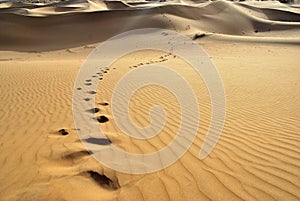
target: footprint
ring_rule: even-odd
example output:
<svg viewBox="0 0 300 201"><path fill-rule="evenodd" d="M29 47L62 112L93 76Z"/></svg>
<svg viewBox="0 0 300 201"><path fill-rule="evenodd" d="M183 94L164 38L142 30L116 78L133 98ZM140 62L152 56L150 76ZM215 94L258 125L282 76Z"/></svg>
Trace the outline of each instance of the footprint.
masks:
<svg viewBox="0 0 300 201"><path fill-rule="evenodd" d="M86 142L99 145L107 145L111 144L111 140L110 140L106 138L94 138L90 137L92 138L85 139Z"/></svg>
<svg viewBox="0 0 300 201"><path fill-rule="evenodd" d="M164 36L168 35L168 33L164 32L162 32L163 37Z"/></svg>
<svg viewBox="0 0 300 201"><path fill-rule="evenodd" d="M80 150L82 151L76 151L65 155L64 154L62 158L66 159L67 160L77 160L83 158L92 154L90 151L84 150Z"/></svg>
<svg viewBox="0 0 300 201"><path fill-rule="evenodd" d="M62 135L65 135L63 136L70 134L64 129L60 129L58 132Z"/></svg>
<svg viewBox="0 0 300 201"><path fill-rule="evenodd" d="M93 113L97 113L101 110L98 108L93 108L86 111L89 111L87 112Z"/></svg>
<svg viewBox="0 0 300 201"><path fill-rule="evenodd" d="M110 190L115 190L119 188L120 188L120 186L117 177L114 181L109 178L105 175L104 174L100 174L97 172L91 170L86 172L94 181L102 187Z"/></svg>
<svg viewBox="0 0 300 201"><path fill-rule="evenodd" d="M109 121L109 120L106 116L102 115L97 117L97 121L100 123L104 123Z"/></svg>
<svg viewBox="0 0 300 201"><path fill-rule="evenodd" d="M108 106L109 104L106 102L102 102L97 104L104 106Z"/></svg>
<svg viewBox="0 0 300 201"><path fill-rule="evenodd" d="M90 91L87 93L92 94L96 94L98 92L94 91Z"/></svg>

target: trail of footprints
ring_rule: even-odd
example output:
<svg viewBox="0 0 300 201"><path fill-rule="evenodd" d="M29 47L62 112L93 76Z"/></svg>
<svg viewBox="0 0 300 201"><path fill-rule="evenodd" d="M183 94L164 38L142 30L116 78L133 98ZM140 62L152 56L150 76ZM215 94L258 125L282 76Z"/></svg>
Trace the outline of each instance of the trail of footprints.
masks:
<svg viewBox="0 0 300 201"><path fill-rule="evenodd" d="M108 190L116 190L120 188L119 181L117 177L115 176L111 178L104 174L103 172L104 171L91 169L92 170L87 170L80 173L80 175L89 177L97 184L101 187ZM91 151L83 150L79 151L71 151L73 152L67 154L65 153L62 154L62 158L66 160L71 160L73 164L74 162L77 163L76 161L80 161L81 159L93 154ZM106 145L110 145L111 143L112 142L108 139L100 138L90 138L86 139L87 142L104 146ZM97 121L100 123L104 123L109 121L109 120L106 116L102 115L101 115L97 117ZM59 130L58 129L58 133L62 136L68 136L70 131L64 128ZM101 109L97 107L88 110L86 111L95 114L100 113ZM104 107L110 105L106 102L102 102L97 104Z"/></svg>
<svg viewBox="0 0 300 201"><path fill-rule="evenodd" d="M108 190L116 190L120 187L118 179L116 177L110 178L107 176L102 172L97 170L92 169L90 170L84 171L80 174L84 176L89 176L92 180L100 186ZM91 151L82 150L80 151L74 151L66 155L64 152L62 158L66 160L70 160L74 162L78 161L78 160L93 154ZM93 85L92 84L92 79L99 78L99 80L102 80L104 74L108 73L108 67L107 67L102 70L94 75L91 76L91 79L86 79L84 83L84 85L89 86ZM90 143L101 145L103 146L111 144L111 142L109 139L99 138L89 138L85 140ZM95 119L100 123L105 123L109 121L109 119L104 115L100 115ZM97 114L101 112L101 110L98 106L90 109L89 108L86 112ZM57 132L62 136L67 136L71 132L64 128L61 129ZM101 107L105 107L109 105L110 104L106 102L102 102L97 104ZM90 95L94 95L98 92L94 91L87 91L86 93ZM87 97L83 99L90 102L91 98ZM83 90L83 88L79 87L78 86L77 90Z"/></svg>
<svg viewBox="0 0 300 201"><path fill-rule="evenodd" d="M131 68L137 68L141 66L146 64L150 64L161 63L166 61L170 59L168 58L171 57L176 58L176 55L172 55L172 53L168 53L168 54L163 55L159 57L159 58L155 60L151 60L144 63L141 62L131 66L128 67ZM98 77L100 81L104 79L103 78L104 74L108 73L109 69L110 68L106 67L103 69L101 66L100 68L100 72L97 72L96 75L92 75L91 77L93 78L97 78ZM92 79L87 79L86 81L85 79L84 85L89 86L93 85L92 84ZM105 123L105 122L109 120L107 120L103 122L104 117L100 118L102 117L98 118L97 118L100 123ZM86 93L93 95L94 95L98 92L94 91L89 91ZM87 97L83 99L86 101L90 101L92 99L88 97ZM78 87L77 90L82 90L82 88L80 87ZM112 69L117 69L115 68L114 68Z"/></svg>
<svg viewBox="0 0 300 201"><path fill-rule="evenodd" d="M83 171L82 175L87 175L91 178L100 186L106 189L111 190L116 190L120 187L119 182L117 177L111 178L108 177L104 174L94 170ZM85 151L75 151L69 154L63 156L64 159L69 160L75 161L81 158L94 154L90 151L83 150ZM128 67L131 68L137 68L143 65L148 64L152 64L164 62L168 60L171 55L174 59L176 56L169 53L166 54L161 56L155 60L151 60L144 63L138 63ZM99 70L101 71L96 73L96 75L92 75L90 79L85 79L84 85L88 86L92 86L92 79L99 78L100 81L103 80L104 75L108 73L109 69L108 67L103 68ZM111 141L109 139L97 138L89 138L85 140L90 143L106 146L111 144ZM85 111L94 114L99 114L101 111L101 107L105 107L110 104L106 102L102 102L97 104L100 106L98 107L91 108ZM108 122L109 118L102 114L96 117L96 119L100 124ZM67 128L63 128L58 130L58 134L62 136L67 136L70 132ZM86 93L90 95L94 95L98 92L94 91L87 91ZM89 101L92 99L88 97L84 98L85 101ZM84 90L80 87L78 87L77 90ZM112 68L115 69L117 68Z"/></svg>
<svg viewBox="0 0 300 201"><path fill-rule="evenodd" d="M151 60L144 63L139 63L132 66L129 66L129 68L137 68L143 65L148 64L146 65L150 64L161 63L166 61L169 60L169 57L173 56L173 58L176 58L176 55L172 55L172 53L168 53L168 54L163 55L159 57L159 58L155 60Z"/></svg>
<svg viewBox="0 0 300 201"><path fill-rule="evenodd" d="M176 58L176 55L174 55L171 53L167 53L154 60L150 60L144 63L138 63L128 67L131 68L137 68L141 66L146 64L150 64L161 63L166 61L170 59L168 58L171 57ZM94 75L91 76L91 79L86 79L83 85L90 86L92 85L92 79L95 78L99 78L99 80L103 80L104 73L105 74L107 74L109 70L108 66L104 68L100 67L100 72L98 72ZM109 121L108 117L107 117L104 115L99 115L101 116L97 116L96 120L100 123L105 123ZM96 114L100 112L100 108L96 107L94 108L89 109L86 111L92 113ZM64 136L69 134L67 130L65 129L60 129L58 132L62 135ZM94 95L98 92L94 91L87 91L86 93L92 95ZM97 103L101 106L106 106L110 105L106 102L101 102L103 103ZM87 97L83 99L86 101L90 101L92 99L88 97ZM78 90L82 90L81 86L76 89ZM112 68L115 69L117 68Z"/></svg>
<svg viewBox="0 0 300 201"><path fill-rule="evenodd" d="M176 59L176 55L172 55L172 53L167 53L154 60L150 60L144 63L138 63L128 67L131 68L137 68L141 66L146 64L150 64L161 63L167 61L171 56ZM92 75L90 79L86 79L84 83L84 85L91 86L92 84L92 79L95 78L99 78L99 80L103 80L103 76L108 73L109 69L108 67L103 67L105 68L100 67L100 72L98 72L94 75ZM105 123L109 121L109 120L105 115L101 115L96 118L96 120L100 123ZM100 108L95 107L95 108L88 109L87 112L93 113L95 114L100 112ZM59 132L62 135L68 135L68 132L64 129L60 129ZM92 95L94 95L98 92L94 91L87 91L86 93ZM101 103L97 103L101 106L108 106L109 104L105 102ZM92 99L88 97L87 97L83 99L86 101L90 101ZM76 89L78 90L82 90L81 86ZM115 69L117 68L112 68Z"/></svg>

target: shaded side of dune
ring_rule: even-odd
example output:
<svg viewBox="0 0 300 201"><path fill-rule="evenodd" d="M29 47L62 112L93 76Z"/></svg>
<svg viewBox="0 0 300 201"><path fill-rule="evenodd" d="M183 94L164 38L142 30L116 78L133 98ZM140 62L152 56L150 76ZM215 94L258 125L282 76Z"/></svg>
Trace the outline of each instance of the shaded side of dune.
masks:
<svg viewBox="0 0 300 201"><path fill-rule="evenodd" d="M186 26L191 26L196 31L210 32L210 33L242 36L252 36L259 32L263 32L293 30L299 30L300 26L298 15L293 13L289 13L285 16L294 22L286 22L289 20L282 20L283 16L280 17L279 21L272 21L255 17L244 12L232 3L228 2L218 1L202 7L196 7L184 5L168 5L156 7L133 9L103 11L83 12L65 13L57 15L46 15L42 17L30 16L30 10L23 10L19 12L0 12L0 25L1 29L0 34L0 50L19 51L43 51L56 50L75 47L95 43L101 42L119 33L133 29L146 28L160 28L171 29L179 32L184 31ZM268 10L268 15L272 17L272 11L275 15L283 11ZM260 12L266 12L265 9ZM292 14L293 18L289 18Z"/></svg>

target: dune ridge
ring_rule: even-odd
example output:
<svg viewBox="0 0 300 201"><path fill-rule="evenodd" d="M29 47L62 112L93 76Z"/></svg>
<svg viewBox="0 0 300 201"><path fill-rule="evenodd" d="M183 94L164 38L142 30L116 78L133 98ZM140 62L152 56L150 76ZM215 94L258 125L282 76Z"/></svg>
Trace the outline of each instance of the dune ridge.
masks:
<svg viewBox="0 0 300 201"><path fill-rule="evenodd" d="M129 5L125 3L113 1L103 2L95 2L78 0L70 5L63 3L56 3L54 8L53 4L36 7L32 5L27 8L22 8L15 6L0 9L0 26L4 27L0 34L1 50L34 51L44 51L71 48L103 41L119 33L133 29L153 27L171 29L186 35L193 35L199 32L219 37L224 35L235 36L243 36L247 39L255 40L259 41L261 37L266 38L271 38L274 42L278 37L279 41L284 39L288 42L293 40L297 45L299 40L299 28L300 24L299 12L293 11L262 8L256 7L241 3L235 3L222 1L200 4L184 5L176 3L164 4L152 3L146 7Z"/></svg>

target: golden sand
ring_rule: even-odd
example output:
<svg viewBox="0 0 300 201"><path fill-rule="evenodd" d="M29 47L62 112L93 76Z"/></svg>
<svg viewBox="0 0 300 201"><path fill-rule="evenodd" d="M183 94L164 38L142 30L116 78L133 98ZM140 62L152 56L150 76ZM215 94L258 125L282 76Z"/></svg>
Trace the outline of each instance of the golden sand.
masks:
<svg viewBox="0 0 300 201"><path fill-rule="evenodd" d="M24 6L13 10L9 4L3 4L0 10L0 77L1 81L0 126L0 200L147 200L281 200L300 200L300 134L299 41L300 25L299 9L275 2L257 2L235 3L222 1L202 3L183 1L179 4L172 2L164 3L162 7L158 4L131 4L124 2L79 1L70 5L65 3L34 8ZM188 80L197 96L201 113L201 120L196 138L187 152L177 162L163 170L151 174L133 175L118 172L104 166L92 157L82 145L77 135L72 113L72 98L74 83L79 69L91 51L101 42L118 33L135 28L141 28L149 26L171 29L193 38L195 33L205 33L205 37L195 40L208 54L218 70L223 81L226 94L226 118L222 134L217 145L210 155L202 161L197 158L210 122L211 114L210 98L206 87L201 78L197 77L189 65L179 58L161 51L140 51L124 57L114 63L103 77L97 90L96 103L108 102L107 106L99 104L95 105L110 121L100 125L103 130L112 143L125 150L134 153L146 153L158 150L170 142L178 130L180 114L176 97L165 89L157 86L148 86L137 91L130 104L130 114L134 122L140 126L147 126L150 122L148 111L153 104L161 104L168 113L166 125L160 135L148 140L139 140L123 135L114 122L110 104L113 89L120 78L137 64L151 62L167 66L177 71ZM70 134L63 136L57 131L64 128ZM148 8L135 8L141 5Z"/></svg>

